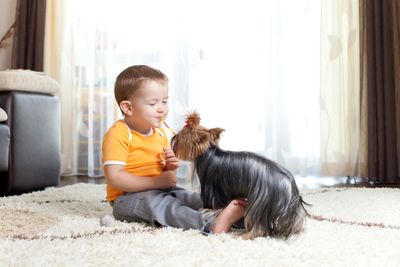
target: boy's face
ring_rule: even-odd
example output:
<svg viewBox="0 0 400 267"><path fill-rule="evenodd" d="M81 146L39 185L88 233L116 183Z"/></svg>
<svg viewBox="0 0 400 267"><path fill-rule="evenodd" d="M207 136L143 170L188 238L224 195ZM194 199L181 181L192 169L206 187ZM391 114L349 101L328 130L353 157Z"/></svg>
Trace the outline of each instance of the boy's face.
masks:
<svg viewBox="0 0 400 267"><path fill-rule="evenodd" d="M130 112L125 113L125 120L130 128L144 134L148 133L151 128L157 128L161 126L168 113L168 82L151 80L144 83L134 94L128 102L130 102Z"/></svg>

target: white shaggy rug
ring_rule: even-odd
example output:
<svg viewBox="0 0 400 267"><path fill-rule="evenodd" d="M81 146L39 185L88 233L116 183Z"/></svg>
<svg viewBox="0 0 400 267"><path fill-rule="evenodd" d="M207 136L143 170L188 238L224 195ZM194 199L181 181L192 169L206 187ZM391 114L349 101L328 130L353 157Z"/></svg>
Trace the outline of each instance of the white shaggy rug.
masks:
<svg viewBox="0 0 400 267"><path fill-rule="evenodd" d="M59 188L49 188L44 191L10 197L0 198L0 266L142 266L381 266L400 266L400 189L333 188L329 189L303 189L302 193L306 201L312 205L309 210L313 217L308 219L305 232L295 238L286 241L269 238L258 238L252 241L239 239L234 233L211 236L205 236L194 230L185 231L171 228L155 228L142 224L117 222L111 227L100 226L99 220L104 214L111 213L111 209L104 200L105 190L104 185L85 184L77 184Z"/></svg>

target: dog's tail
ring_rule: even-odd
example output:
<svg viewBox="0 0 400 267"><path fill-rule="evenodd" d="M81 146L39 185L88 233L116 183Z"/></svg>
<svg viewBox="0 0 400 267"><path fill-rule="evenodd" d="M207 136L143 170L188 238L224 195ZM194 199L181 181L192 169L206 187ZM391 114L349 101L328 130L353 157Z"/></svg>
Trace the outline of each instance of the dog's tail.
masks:
<svg viewBox="0 0 400 267"><path fill-rule="evenodd" d="M308 204L303 201L296 184L294 178L290 172L273 162L269 162L268 167L263 174L269 177L266 179L255 179L249 188L248 201L244 218L246 233L243 238L252 239L259 237L264 237L268 236L288 239L287 238L292 235L301 232L304 227L305 220L308 214L304 206Z"/></svg>

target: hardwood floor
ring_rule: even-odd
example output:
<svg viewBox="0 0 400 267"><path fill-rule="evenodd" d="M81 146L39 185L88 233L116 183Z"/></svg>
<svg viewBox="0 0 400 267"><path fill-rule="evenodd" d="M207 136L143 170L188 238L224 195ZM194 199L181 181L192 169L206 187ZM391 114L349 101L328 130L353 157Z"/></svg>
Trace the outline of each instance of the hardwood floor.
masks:
<svg viewBox="0 0 400 267"><path fill-rule="evenodd" d="M62 176L61 175L59 187L63 186L70 185L78 183L83 183L98 184L102 184L105 182L105 178L103 177L97 177L79 176Z"/></svg>

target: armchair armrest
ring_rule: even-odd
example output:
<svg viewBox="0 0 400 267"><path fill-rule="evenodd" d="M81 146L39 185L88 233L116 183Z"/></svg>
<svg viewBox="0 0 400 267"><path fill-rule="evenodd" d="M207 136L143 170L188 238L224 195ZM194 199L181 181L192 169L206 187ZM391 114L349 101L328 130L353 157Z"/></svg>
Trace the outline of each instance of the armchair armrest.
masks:
<svg viewBox="0 0 400 267"><path fill-rule="evenodd" d="M9 128L5 123L1 122L0 123L0 172L6 172L8 169L9 152L10 136Z"/></svg>
<svg viewBox="0 0 400 267"><path fill-rule="evenodd" d="M31 92L11 91L0 91L0 107L4 109L9 117L5 124L9 127L9 150L8 171L5 176L1 173L0 180L6 179L6 188L0 189L7 194L22 193L45 188L45 187L57 185L59 181L61 156L60 147L60 114L59 101L57 97L51 95Z"/></svg>

